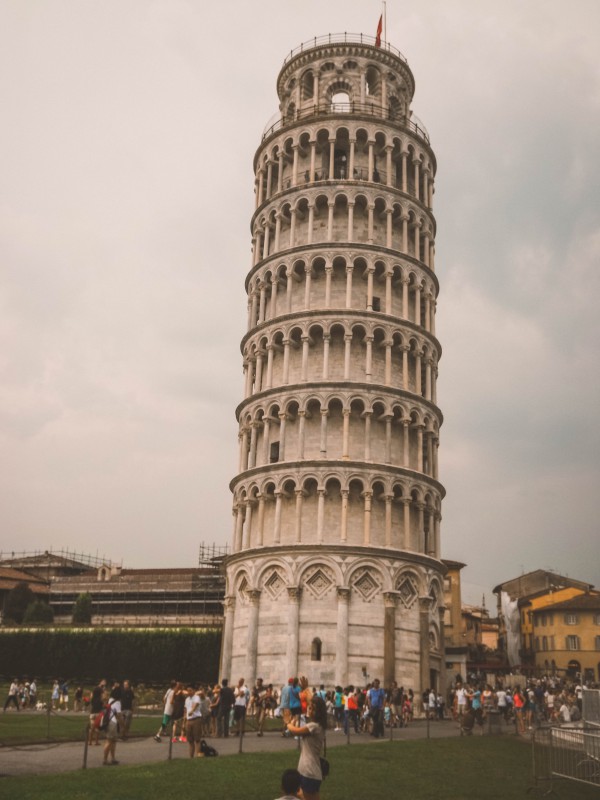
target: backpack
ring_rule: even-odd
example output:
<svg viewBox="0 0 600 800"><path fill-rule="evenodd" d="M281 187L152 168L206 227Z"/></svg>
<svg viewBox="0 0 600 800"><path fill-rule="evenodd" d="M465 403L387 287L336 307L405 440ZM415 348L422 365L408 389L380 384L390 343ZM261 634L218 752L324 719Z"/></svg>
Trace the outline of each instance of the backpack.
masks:
<svg viewBox="0 0 600 800"><path fill-rule="evenodd" d="M207 744L207 743L203 738L200 743L200 752L206 757L214 757L218 756L217 750L213 747Z"/></svg>
<svg viewBox="0 0 600 800"><path fill-rule="evenodd" d="M94 720L93 727L99 730L107 730L111 718L112 712L111 706L107 705L104 709L97 714Z"/></svg>

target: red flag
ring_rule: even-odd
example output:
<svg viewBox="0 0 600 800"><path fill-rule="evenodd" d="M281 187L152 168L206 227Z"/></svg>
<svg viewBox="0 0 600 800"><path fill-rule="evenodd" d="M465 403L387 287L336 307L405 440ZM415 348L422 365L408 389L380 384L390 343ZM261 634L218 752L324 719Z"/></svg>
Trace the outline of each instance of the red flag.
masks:
<svg viewBox="0 0 600 800"><path fill-rule="evenodd" d="M381 37L383 26L383 15L381 15L378 23L376 35L375 46L380 48L381 44Z"/></svg>

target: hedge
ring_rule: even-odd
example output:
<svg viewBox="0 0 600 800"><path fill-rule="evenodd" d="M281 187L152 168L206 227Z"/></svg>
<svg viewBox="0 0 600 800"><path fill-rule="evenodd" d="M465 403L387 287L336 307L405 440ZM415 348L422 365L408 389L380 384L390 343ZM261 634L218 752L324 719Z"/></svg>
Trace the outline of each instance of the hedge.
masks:
<svg viewBox="0 0 600 800"><path fill-rule="evenodd" d="M214 682L218 679L218 665L221 642L221 631L214 629L67 629L54 628L32 628L21 630L0 630L0 673L7 678L18 676L96 680L102 677L128 678L134 682L161 683L176 678L183 681Z"/></svg>

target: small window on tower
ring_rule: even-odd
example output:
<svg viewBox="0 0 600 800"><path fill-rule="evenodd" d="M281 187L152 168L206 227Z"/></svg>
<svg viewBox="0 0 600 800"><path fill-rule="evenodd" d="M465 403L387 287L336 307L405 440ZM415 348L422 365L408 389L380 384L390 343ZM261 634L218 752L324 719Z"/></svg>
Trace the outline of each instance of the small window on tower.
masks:
<svg viewBox="0 0 600 800"><path fill-rule="evenodd" d="M321 661L322 644L320 638L316 638L312 640L311 649L311 661Z"/></svg>
<svg viewBox="0 0 600 800"><path fill-rule="evenodd" d="M372 310L378 312L382 311L381 310L381 301L380 297L374 296L372 299Z"/></svg>
<svg viewBox="0 0 600 800"><path fill-rule="evenodd" d="M279 442L273 442L270 446L270 463L277 463L279 460Z"/></svg>

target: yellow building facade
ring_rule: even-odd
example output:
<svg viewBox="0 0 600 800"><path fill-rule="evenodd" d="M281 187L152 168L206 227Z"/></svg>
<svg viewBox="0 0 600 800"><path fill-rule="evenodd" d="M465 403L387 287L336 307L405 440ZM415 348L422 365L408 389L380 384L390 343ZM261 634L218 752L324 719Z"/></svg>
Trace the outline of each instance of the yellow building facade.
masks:
<svg viewBox="0 0 600 800"><path fill-rule="evenodd" d="M532 645L537 671L557 674L575 680L590 682L600 681L600 592L588 592L557 602L541 604L531 610L532 636Z"/></svg>

